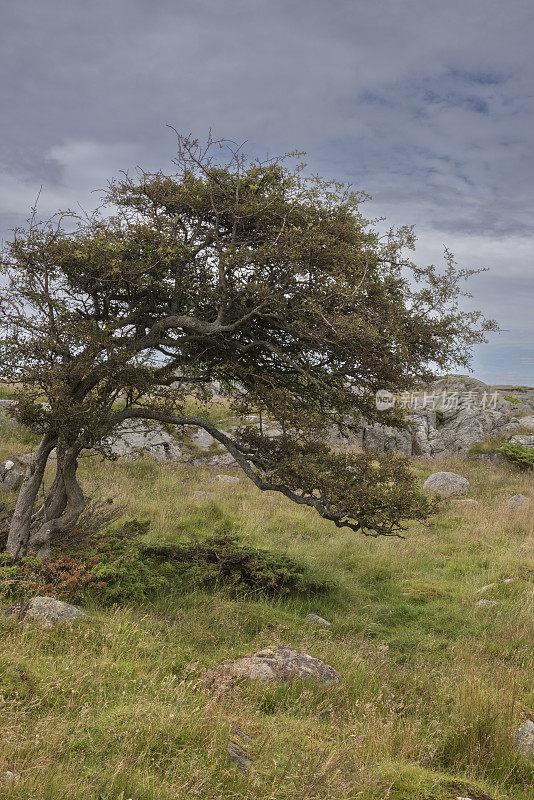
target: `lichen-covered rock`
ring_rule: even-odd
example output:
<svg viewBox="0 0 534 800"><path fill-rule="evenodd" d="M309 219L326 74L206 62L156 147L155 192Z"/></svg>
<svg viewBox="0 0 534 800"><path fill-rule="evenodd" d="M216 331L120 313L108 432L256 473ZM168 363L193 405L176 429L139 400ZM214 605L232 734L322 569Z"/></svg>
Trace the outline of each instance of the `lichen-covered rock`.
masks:
<svg viewBox="0 0 534 800"><path fill-rule="evenodd" d="M85 612L78 608L51 597L37 596L25 602L19 603L4 610L3 613L10 616L16 617L20 620L27 620L32 621L43 627L51 627L58 624L75 621L86 616Z"/></svg>
<svg viewBox="0 0 534 800"><path fill-rule="evenodd" d="M430 475L423 485L423 489L428 492L445 498L467 494L469 487L469 482L466 478L451 472L437 472Z"/></svg>
<svg viewBox="0 0 534 800"><path fill-rule="evenodd" d="M341 681L341 676L334 668L320 660L301 651L295 650L287 646L279 646L273 649L268 648L232 662L226 663L204 673L204 679L208 684L218 686L231 683L238 679L245 678L267 682L274 681L282 683L297 679L312 680L323 683L333 683Z"/></svg>
<svg viewBox="0 0 534 800"><path fill-rule="evenodd" d="M520 445L524 447L530 448L534 448L534 435L514 435L509 437L507 441L513 445Z"/></svg>
<svg viewBox="0 0 534 800"><path fill-rule="evenodd" d="M516 749L524 756L534 756L534 721L530 719L520 726L520 727L515 734L514 739Z"/></svg>

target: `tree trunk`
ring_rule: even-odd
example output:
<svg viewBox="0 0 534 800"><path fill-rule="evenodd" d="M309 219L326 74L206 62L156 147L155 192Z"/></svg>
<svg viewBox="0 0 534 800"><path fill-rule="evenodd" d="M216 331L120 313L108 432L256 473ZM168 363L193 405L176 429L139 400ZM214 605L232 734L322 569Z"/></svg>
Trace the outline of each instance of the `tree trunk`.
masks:
<svg viewBox="0 0 534 800"><path fill-rule="evenodd" d="M59 517L63 512L67 504L67 493L65 487L61 466L62 462L62 456L58 455L56 474L54 480L43 503L32 516L31 529L35 530L46 520Z"/></svg>
<svg viewBox="0 0 534 800"><path fill-rule="evenodd" d="M27 553L34 505L43 477L49 455L56 444L56 439L50 434L44 434L38 447L32 456L30 463L27 468L23 482L19 492L15 509L10 525L6 550L13 558L18 559Z"/></svg>
<svg viewBox="0 0 534 800"><path fill-rule="evenodd" d="M28 549L33 551L38 559L42 560L50 555L51 539L53 535L70 531L76 523L85 506L85 499L81 488L76 478L78 449L72 449L63 454L58 453L58 469L53 486L43 506L41 519L36 519L31 528L28 543Z"/></svg>

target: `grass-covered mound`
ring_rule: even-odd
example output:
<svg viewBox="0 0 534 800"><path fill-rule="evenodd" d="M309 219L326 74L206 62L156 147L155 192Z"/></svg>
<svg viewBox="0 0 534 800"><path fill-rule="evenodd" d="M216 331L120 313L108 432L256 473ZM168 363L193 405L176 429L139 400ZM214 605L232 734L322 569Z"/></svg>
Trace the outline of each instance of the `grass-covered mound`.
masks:
<svg viewBox="0 0 534 800"><path fill-rule="evenodd" d="M430 528L412 527L405 541L361 538L332 526L280 496L259 492L244 479L236 487L217 483L212 472L142 461L107 463L88 457L81 468L84 487L95 498L126 509L110 526L115 532L130 518L150 521L130 538L137 554L141 543L166 583L143 598L106 602L88 591L82 602L91 617L69 628L41 629L0 617L0 798L35 800L172 800L190 798L266 800L454 800L459 797L525 800L533 795L534 767L517 756L511 737L526 715L534 713L533 520L528 507L509 509L505 500L517 491L534 498L533 473L460 460L438 466L468 476L477 506L446 501ZM305 683L271 686L242 683L216 695L205 689L200 669L280 643L304 650L337 668L344 682L327 687ZM211 578L210 540L234 543L242 566L255 551L298 566L308 578L325 583L321 591L289 591L273 596L228 583L229 572ZM251 738L239 740L253 766L247 775L228 760L227 748L236 727ZM3 436L0 458L28 449L12 430ZM333 622L331 629L311 627L303 618L311 611ZM198 542L198 559L180 567L179 553L192 555L190 541ZM1 780L7 770L21 774L20 781L9 785ZM165 552L176 557L174 566L163 568ZM429 474L428 465L416 465L421 481ZM494 606L477 606L480 597L496 601ZM216 492L213 498L198 497L197 491Z"/></svg>

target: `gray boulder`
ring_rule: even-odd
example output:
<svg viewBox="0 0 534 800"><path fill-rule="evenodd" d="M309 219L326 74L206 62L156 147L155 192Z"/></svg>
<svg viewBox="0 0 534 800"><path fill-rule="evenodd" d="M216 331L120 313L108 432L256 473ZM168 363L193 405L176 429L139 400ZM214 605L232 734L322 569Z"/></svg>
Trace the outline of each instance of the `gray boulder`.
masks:
<svg viewBox="0 0 534 800"><path fill-rule="evenodd" d="M201 428L196 428L190 437L191 443L197 447L203 450L207 450L216 444L215 440L205 429Z"/></svg>
<svg viewBox="0 0 534 800"><path fill-rule="evenodd" d="M267 682L275 681L285 683L295 679L311 680L323 683L336 683L341 681L341 676L334 668L320 660L301 651L295 650L287 646L279 646L273 649L267 648L251 655L222 665L204 673L204 680L210 684L217 684L230 682L242 678Z"/></svg>
<svg viewBox="0 0 534 800"><path fill-rule="evenodd" d="M521 506L530 502L529 498L520 493L518 493L510 498L507 502L508 506L515 507Z"/></svg>
<svg viewBox="0 0 534 800"><path fill-rule="evenodd" d="M526 756L534 756L534 722L532 719L528 719L516 732L514 737L514 741L516 748L521 755Z"/></svg>
<svg viewBox="0 0 534 800"><path fill-rule="evenodd" d="M216 454L210 457L206 461L207 465L216 467L225 466L235 467L239 466L237 462L230 453L226 451L220 454Z"/></svg>
<svg viewBox="0 0 534 800"><path fill-rule="evenodd" d="M437 472L430 475L423 485L423 489L428 492L445 498L467 494L469 487L469 482L466 478L451 472Z"/></svg>
<svg viewBox="0 0 534 800"><path fill-rule="evenodd" d="M16 468L14 463L11 459L7 461L0 463L0 489L7 491L16 491L21 486L23 479L23 475L21 471Z"/></svg>
<svg viewBox="0 0 534 800"><path fill-rule="evenodd" d="M63 623L72 622L86 616L85 612L78 608L51 597L37 596L25 602L19 603L4 610L4 614L18 618L20 620L28 620L36 623L42 627L51 627Z"/></svg>

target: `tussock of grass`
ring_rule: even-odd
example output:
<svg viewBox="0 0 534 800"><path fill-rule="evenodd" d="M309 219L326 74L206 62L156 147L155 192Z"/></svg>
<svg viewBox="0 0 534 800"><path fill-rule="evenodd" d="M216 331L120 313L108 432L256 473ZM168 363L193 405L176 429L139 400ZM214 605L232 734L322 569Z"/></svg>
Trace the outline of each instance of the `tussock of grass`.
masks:
<svg viewBox="0 0 534 800"><path fill-rule="evenodd" d="M282 497L258 492L245 478L236 486L217 483L214 472L140 461L104 463L89 457L82 462L82 481L88 493L127 507L129 515L151 521L146 543L173 545L198 537L232 535L245 545L288 555L333 581L335 588L320 595L299 594L277 599L235 595L225 589L175 588L149 602L107 608L92 604L89 618L70 628L43 630L0 617L0 777L7 769L21 774L21 780L10 787L0 785L0 797L39 800L120 800L171 800L186 798L278 800L453 800L458 797L524 800L533 796L534 768L515 754L511 736L526 714L534 712L533 610L534 530L531 508L510 509L505 501L517 491L534 498L534 477L509 468L453 458L438 466L467 476L477 507L445 501L430 527L411 526L406 540L366 539L336 528ZM208 693L200 678L200 669L279 643L290 644L332 664L344 677L341 685L326 687L297 683L280 687L242 683L217 696ZM251 774L244 774L228 761L227 746L234 725L251 737L242 744L254 766ZM1 439L2 457L27 448L11 428L8 439ZM311 611L332 621L332 629L311 628L303 618ZM422 462L413 465L421 482L437 467ZM480 596L499 601L495 607L477 607ZM197 499L197 489L216 493L213 499ZM489 583L496 584L481 595L476 591Z"/></svg>

